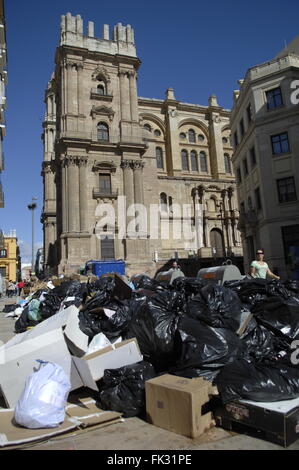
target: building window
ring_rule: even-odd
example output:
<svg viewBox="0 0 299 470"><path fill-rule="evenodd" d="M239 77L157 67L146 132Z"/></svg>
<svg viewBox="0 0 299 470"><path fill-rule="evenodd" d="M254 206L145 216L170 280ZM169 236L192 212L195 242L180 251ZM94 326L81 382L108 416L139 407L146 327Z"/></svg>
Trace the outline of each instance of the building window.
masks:
<svg viewBox="0 0 299 470"><path fill-rule="evenodd" d="M261 210L262 208L260 193L260 189L258 188L256 188L255 193L255 201L257 210Z"/></svg>
<svg viewBox="0 0 299 470"><path fill-rule="evenodd" d="M156 158L157 168L162 169L164 169L163 160L163 153L161 148L159 147L157 147L156 150Z"/></svg>
<svg viewBox="0 0 299 470"><path fill-rule="evenodd" d="M198 160L196 151L191 151L191 155L190 153L191 159L191 167L192 171L194 171L198 172Z"/></svg>
<svg viewBox="0 0 299 470"><path fill-rule="evenodd" d="M180 139L182 140L186 139L186 134L183 132L182 131L179 135Z"/></svg>
<svg viewBox="0 0 299 470"><path fill-rule="evenodd" d="M190 143L195 143L196 141L196 135L194 130L193 129L189 129L188 134L188 138Z"/></svg>
<svg viewBox="0 0 299 470"><path fill-rule="evenodd" d="M285 259L286 263L291 271L291 277L294 279L299 279L298 257L299 255L299 224L293 225L281 227L283 243L285 255Z"/></svg>
<svg viewBox="0 0 299 470"><path fill-rule="evenodd" d="M107 234L107 237L101 238L101 259L114 259L115 257L114 239L112 238Z"/></svg>
<svg viewBox="0 0 299 470"><path fill-rule="evenodd" d="M99 141L109 141L109 128L107 124L103 122L99 122L97 126L97 136Z"/></svg>
<svg viewBox="0 0 299 470"><path fill-rule="evenodd" d="M0 258L7 258L7 251L6 249L2 249L1 251L0 249Z"/></svg>
<svg viewBox="0 0 299 470"><path fill-rule="evenodd" d="M238 137L237 130L234 134L234 143L235 149L238 145Z"/></svg>
<svg viewBox="0 0 299 470"><path fill-rule="evenodd" d="M278 154L286 153L290 151L289 146L288 134L287 132L272 136L271 135L272 151L273 155Z"/></svg>
<svg viewBox="0 0 299 470"><path fill-rule="evenodd" d="M146 124L142 127L145 127L143 128L150 132L152 131L152 129L150 125L148 124Z"/></svg>
<svg viewBox="0 0 299 470"><path fill-rule="evenodd" d="M252 121L252 109L251 104L249 104L246 109L247 118L248 122L248 126Z"/></svg>
<svg viewBox="0 0 299 470"><path fill-rule="evenodd" d="M243 163L244 175L247 176L248 174L248 168L247 161L246 157L243 161Z"/></svg>
<svg viewBox="0 0 299 470"><path fill-rule="evenodd" d="M199 134L198 136L198 140L201 142L203 142L205 140L205 136L203 134Z"/></svg>
<svg viewBox="0 0 299 470"><path fill-rule="evenodd" d="M203 151L201 151L200 154L200 168L201 172L206 172L208 171L207 164L207 160L206 153Z"/></svg>
<svg viewBox="0 0 299 470"><path fill-rule="evenodd" d="M245 204L246 203L242 202L240 204L240 213L244 214L245 212Z"/></svg>
<svg viewBox="0 0 299 470"><path fill-rule="evenodd" d="M248 201L247 199L248 206L248 210L252 210L253 208L251 196L248 196Z"/></svg>
<svg viewBox="0 0 299 470"><path fill-rule="evenodd" d="M277 181L278 197L280 203L296 201L297 200L295 184L294 177L288 177L286 178L278 179Z"/></svg>
<svg viewBox="0 0 299 470"><path fill-rule="evenodd" d="M244 122L243 117L240 122L240 129L241 137L243 137L245 133Z"/></svg>
<svg viewBox="0 0 299 470"><path fill-rule="evenodd" d="M256 164L256 156L255 149L253 146L250 150L250 157L251 167L253 168Z"/></svg>
<svg viewBox="0 0 299 470"><path fill-rule="evenodd" d="M225 137L224 138L223 136L222 141L225 146L228 142L228 139Z"/></svg>
<svg viewBox="0 0 299 470"><path fill-rule="evenodd" d="M278 86L277 88L267 91L266 94L267 108L268 110L273 109L279 107L283 105L281 89Z"/></svg>
<svg viewBox="0 0 299 470"><path fill-rule="evenodd" d="M161 135L161 134L160 130L156 129L154 132L154 134L156 137L160 137Z"/></svg>
<svg viewBox="0 0 299 470"><path fill-rule="evenodd" d="M105 86L103 84L99 84L97 87L97 94L101 95L105 95L106 94L105 91Z"/></svg>
<svg viewBox="0 0 299 470"><path fill-rule="evenodd" d="M240 167L238 167L236 171L236 176L237 182L239 185L242 181L242 177Z"/></svg>
<svg viewBox="0 0 299 470"><path fill-rule="evenodd" d="M229 154L225 153L224 155L224 159L225 173L227 173L231 174L231 163Z"/></svg>
<svg viewBox="0 0 299 470"><path fill-rule="evenodd" d="M181 152L182 166L182 170L190 171L189 170L189 165L188 152L186 150L182 150Z"/></svg>
<svg viewBox="0 0 299 470"><path fill-rule="evenodd" d="M110 194L111 194L111 178L110 174L100 174L99 177L99 190L101 193Z"/></svg>

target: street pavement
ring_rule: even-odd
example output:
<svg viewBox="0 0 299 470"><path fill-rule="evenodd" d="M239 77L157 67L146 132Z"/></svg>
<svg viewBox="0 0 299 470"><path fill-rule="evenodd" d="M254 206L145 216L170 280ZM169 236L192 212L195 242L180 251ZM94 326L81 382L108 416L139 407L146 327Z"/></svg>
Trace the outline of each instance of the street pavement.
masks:
<svg viewBox="0 0 299 470"><path fill-rule="evenodd" d="M198 438L192 439L168 431L149 424L141 419L135 417L125 419L121 422L116 423L99 429L89 430L80 434L75 433L66 437L62 436L50 439L45 442L36 444L29 444L25 446L26 449L35 450L103 450L107 451L112 450L116 451L133 450L178 450L191 452L201 450L286 450L282 447L263 440L227 431L217 427L211 429ZM14 326L15 320L11 318L5 318L5 314L2 311L5 304L11 303L15 303L17 298L8 299L5 297L0 300L0 340L5 342L14 336ZM299 450L299 439L296 442L287 448L287 450Z"/></svg>

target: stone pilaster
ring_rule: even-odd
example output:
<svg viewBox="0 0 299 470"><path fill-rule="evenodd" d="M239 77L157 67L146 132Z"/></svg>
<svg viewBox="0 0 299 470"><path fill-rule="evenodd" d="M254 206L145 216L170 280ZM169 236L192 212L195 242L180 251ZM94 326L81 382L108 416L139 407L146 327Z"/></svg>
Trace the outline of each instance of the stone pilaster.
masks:
<svg viewBox="0 0 299 470"><path fill-rule="evenodd" d="M66 159L67 169L67 188L68 210L67 212L68 216L68 232L80 232L80 220L79 197L79 168L77 164L77 157L68 156Z"/></svg>
<svg viewBox="0 0 299 470"><path fill-rule="evenodd" d="M128 75L129 75L129 81L130 95L131 115L131 120L137 122L138 120L138 101L137 94L136 79L136 75L135 71L130 71Z"/></svg>
<svg viewBox="0 0 299 470"><path fill-rule="evenodd" d="M126 204L127 208L131 206L130 205L134 204L134 181L132 167L132 161L130 160L123 160L121 163L121 167L123 170L124 192L124 194L126 198Z"/></svg>
<svg viewBox="0 0 299 470"><path fill-rule="evenodd" d="M130 121L131 117L130 100L129 84L127 71L121 70L119 72L120 86L121 108L121 119L126 121Z"/></svg>
<svg viewBox="0 0 299 470"><path fill-rule="evenodd" d="M84 88L83 79L83 67L84 69L83 63L78 63L77 66L77 97L78 109L77 107L78 114L79 116L83 114L83 92Z"/></svg>
<svg viewBox="0 0 299 470"><path fill-rule="evenodd" d="M87 223L87 174L86 176L88 158L84 156L78 158L79 168L79 195L80 217L80 232L88 232Z"/></svg>
<svg viewBox="0 0 299 470"><path fill-rule="evenodd" d="M142 204L144 203L143 182L143 173L142 173L144 165L144 162L140 161L137 160L132 162L133 173L134 177L134 196L135 204Z"/></svg>

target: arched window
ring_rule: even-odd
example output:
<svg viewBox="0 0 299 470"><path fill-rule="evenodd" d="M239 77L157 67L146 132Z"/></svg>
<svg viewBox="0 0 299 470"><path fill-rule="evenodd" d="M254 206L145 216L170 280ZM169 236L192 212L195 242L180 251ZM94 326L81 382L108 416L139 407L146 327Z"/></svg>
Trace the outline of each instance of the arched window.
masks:
<svg viewBox="0 0 299 470"><path fill-rule="evenodd" d="M163 153L161 148L159 147L157 147L156 150L156 158L157 168L162 169L164 169L163 160Z"/></svg>
<svg viewBox="0 0 299 470"><path fill-rule="evenodd" d="M173 198L170 196L169 195L168 201L169 207L169 211L172 212L173 212L173 206L172 208L173 204Z"/></svg>
<svg viewBox="0 0 299 470"><path fill-rule="evenodd" d="M148 130L150 133L152 130L152 129L150 125L146 123L143 127L144 127L144 129Z"/></svg>
<svg viewBox="0 0 299 470"><path fill-rule="evenodd" d="M2 249L1 251L0 249L0 258L7 258L7 251L6 249Z"/></svg>
<svg viewBox="0 0 299 470"><path fill-rule="evenodd" d="M191 155L190 153L191 159L191 167L192 171L197 171L198 173L198 163L197 152L195 151L191 151Z"/></svg>
<svg viewBox="0 0 299 470"><path fill-rule="evenodd" d="M97 94L101 95L105 95L106 94L105 92L105 88L104 83L103 85L102 83L98 85L97 88Z"/></svg>
<svg viewBox="0 0 299 470"><path fill-rule="evenodd" d="M248 198L248 209L251 210L253 209L252 200L250 195Z"/></svg>
<svg viewBox="0 0 299 470"><path fill-rule="evenodd" d="M203 151L201 151L200 154L200 168L201 172L206 172L208 171L207 166L207 162L206 153Z"/></svg>
<svg viewBox="0 0 299 470"><path fill-rule="evenodd" d="M196 141L196 135L194 130L193 129L189 129L188 134L188 138L190 143L195 143Z"/></svg>
<svg viewBox="0 0 299 470"><path fill-rule="evenodd" d="M97 126L97 137L99 141L109 141L109 126L105 123L104 122L100 122Z"/></svg>
<svg viewBox="0 0 299 470"><path fill-rule="evenodd" d="M190 171L189 170L189 165L188 152L186 150L182 150L181 152L182 166L182 170Z"/></svg>
<svg viewBox="0 0 299 470"><path fill-rule="evenodd" d="M231 163L229 154L225 153L224 156L225 173L227 173L231 174Z"/></svg>
<svg viewBox="0 0 299 470"><path fill-rule="evenodd" d="M167 201L167 197L166 192L165 194L164 192L160 194L160 207L161 211L166 212L167 212L168 208Z"/></svg>

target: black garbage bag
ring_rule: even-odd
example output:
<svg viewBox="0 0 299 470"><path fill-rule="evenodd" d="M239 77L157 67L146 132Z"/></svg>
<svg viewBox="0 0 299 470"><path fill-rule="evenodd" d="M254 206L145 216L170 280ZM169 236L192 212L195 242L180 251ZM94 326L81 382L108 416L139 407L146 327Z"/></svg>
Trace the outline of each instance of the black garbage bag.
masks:
<svg viewBox="0 0 299 470"><path fill-rule="evenodd" d="M253 307L252 312L255 316L256 320L270 330L277 336L281 336L291 341L295 339L299 339L299 299L292 297L286 300L278 297L271 297L266 300L260 302Z"/></svg>
<svg viewBox="0 0 299 470"><path fill-rule="evenodd" d="M170 372L179 375L189 377L203 376L210 380L214 378L223 366L243 356L244 347L239 337L232 330L221 328L214 328L199 320L195 320L184 316L179 321L177 330L176 341L176 347L180 355L175 367Z"/></svg>
<svg viewBox="0 0 299 470"><path fill-rule="evenodd" d="M184 292L186 301L195 295L197 295L206 284L207 282L206 280L194 277L179 277L174 280L171 287L175 290L182 292Z"/></svg>
<svg viewBox="0 0 299 470"><path fill-rule="evenodd" d="M144 274L139 274L141 275L135 275L132 279L132 281L135 287L135 289L140 289L151 290L155 291L159 285L158 282L148 276Z"/></svg>
<svg viewBox="0 0 299 470"><path fill-rule="evenodd" d="M184 306L184 297L179 292L173 291L164 291L151 297L144 297L137 303L130 305L134 312L125 338L131 338L136 337L141 351L145 359L151 363L157 371L164 371L175 364L177 357L175 346L175 334L177 327L178 320Z"/></svg>
<svg viewBox="0 0 299 470"><path fill-rule="evenodd" d="M240 326L242 311L242 304L237 294L232 290L219 285L208 284L201 289L200 293L195 296L187 303L186 314L191 318L203 321L208 325L219 328L227 328L233 331L237 331Z"/></svg>
<svg viewBox="0 0 299 470"><path fill-rule="evenodd" d="M293 294L299 294L299 281L297 280L288 280L283 282L284 287Z"/></svg>
<svg viewBox="0 0 299 470"><path fill-rule="evenodd" d="M45 319L50 317L56 314L59 310L63 299L60 295L53 291L56 289L53 289L53 290L49 292L45 295L45 299L40 303L40 307L39 308L42 318Z"/></svg>
<svg viewBox="0 0 299 470"><path fill-rule="evenodd" d="M4 312L2 313L9 313L14 311L19 305L17 304L7 304L2 311Z"/></svg>
<svg viewBox="0 0 299 470"><path fill-rule="evenodd" d="M113 292L115 288L115 282L114 277L110 276L107 276L88 282L87 287L90 296L92 293L99 292L106 293L107 297L112 298L113 296Z"/></svg>
<svg viewBox="0 0 299 470"><path fill-rule="evenodd" d="M257 278L243 278L245 279L234 281L228 281L224 282L224 286L234 290L238 295L241 301L246 304L253 306L266 299L273 296L278 297L284 299L288 299L292 295L290 291L285 287L283 283L277 280L272 280Z"/></svg>
<svg viewBox="0 0 299 470"><path fill-rule="evenodd" d="M26 331L28 327L32 327L36 326L40 322L32 320L28 317L29 311L29 306L26 306L18 319L15 323L15 333L20 334L18 333L22 333Z"/></svg>
<svg viewBox="0 0 299 470"><path fill-rule="evenodd" d="M130 417L137 416L141 414L145 415L145 381L152 379L157 375L152 365L147 362L143 361L138 363L133 364L116 369L106 369L104 372L104 376L99 386L100 390L99 397L99 404L102 409L122 412L125 417Z"/></svg>
<svg viewBox="0 0 299 470"><path fill-rule="evenodd" d="M225 366L216 378L215 383L224 403L237 399L244 399L265 402L270 402L284 400L288 400L299 397L299 369L287 366L281 363L270 363L250 362L243 359L234 362Z"/></svg>
<svg viewBox="0 0 299 470"><path fill-rule="evenodd" d="M246 347L245 353L248 359L262 360L265 358L272 358L278 353L280 349L276 341L274 334L262 325L257 324L256 320L254 318L250 321L251 327L247 328L241 337L243 343Z"/></svg>

